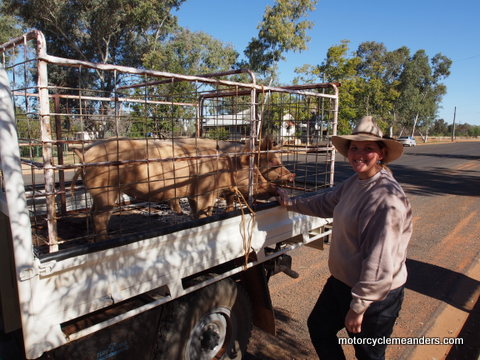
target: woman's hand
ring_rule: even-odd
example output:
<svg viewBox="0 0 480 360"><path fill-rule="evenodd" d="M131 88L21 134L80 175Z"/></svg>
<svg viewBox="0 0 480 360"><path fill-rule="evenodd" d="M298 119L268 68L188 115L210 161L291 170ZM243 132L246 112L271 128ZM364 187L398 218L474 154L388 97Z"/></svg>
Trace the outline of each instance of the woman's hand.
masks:
<svg viewBox="0 0 480 360"><path fill-rule="evenodd" d="M353 334L362 332L361 331L361 327L363 319L364 313L358 314L351 309L349 309L345 319L345 326L346 330Z"/></svg>
<svg viewBox="0 0 480 360"><path fill-rule="evenodd" d="M277 191L277 199L281 206L285 207L293 205L292 204L292 200L290 199L288 194L287 191L280 188L278 188Z"/></svg>

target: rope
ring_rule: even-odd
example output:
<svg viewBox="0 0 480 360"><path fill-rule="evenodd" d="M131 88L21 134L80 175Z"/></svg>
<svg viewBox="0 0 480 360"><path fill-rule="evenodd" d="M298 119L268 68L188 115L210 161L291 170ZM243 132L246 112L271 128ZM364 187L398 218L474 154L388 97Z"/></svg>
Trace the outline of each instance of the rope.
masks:
<svg viewBox="0 0 480 360"><path fill-rule="evenodd" d="M242 213L241 222L241 227L240 232L242 236L243 240L244 252L245 252L244 256L245 260L244 267L246 269L248 264L248 260L251 246L253 235L253 229L255 221L255 213L246 200L243 195L239 190L237 186L234 186L232 190L236 196L238 201L240 204L240 209ZM244 211L244 205L250 210L250 232L248 232L246 221L246 215Z"/></svg>

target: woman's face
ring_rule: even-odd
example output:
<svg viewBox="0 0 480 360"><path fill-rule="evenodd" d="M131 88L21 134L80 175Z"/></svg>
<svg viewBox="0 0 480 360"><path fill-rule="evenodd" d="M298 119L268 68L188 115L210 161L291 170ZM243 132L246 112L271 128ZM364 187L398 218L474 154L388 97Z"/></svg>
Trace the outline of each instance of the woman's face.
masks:
<svg viewBox="0 0 480 360"><path fill-rule="evenodd" d="M384 158L384 149L381 149L377 142L371 141L351 141L348 152L348 160L353 169L358 175L360 179L366 179L375 175L382 167L377 163Z"/></svg>

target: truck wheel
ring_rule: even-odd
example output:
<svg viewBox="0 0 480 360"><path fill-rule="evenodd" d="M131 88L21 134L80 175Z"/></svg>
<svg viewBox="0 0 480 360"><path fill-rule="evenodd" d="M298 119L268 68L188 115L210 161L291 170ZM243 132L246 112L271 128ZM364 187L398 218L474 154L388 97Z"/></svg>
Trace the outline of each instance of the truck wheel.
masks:
<svg viewBox="0 0 480 360"><path fill-rule="evenodd" d="M245 353L252 328L252 313L249 299L244 289L230 279L225 279L210 285L184 297L166 304L159 325L159 334L154 359L159 360L182 360L241 359Z"/></svg>

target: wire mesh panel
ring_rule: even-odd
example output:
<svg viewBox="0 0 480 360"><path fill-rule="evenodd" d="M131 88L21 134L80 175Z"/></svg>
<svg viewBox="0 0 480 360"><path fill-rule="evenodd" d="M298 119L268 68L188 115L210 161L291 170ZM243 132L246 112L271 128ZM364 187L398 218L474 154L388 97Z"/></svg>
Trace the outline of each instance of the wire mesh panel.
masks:
<svg viewBox="0 0 480 360"><path fill-rule="evenodd" d="M244 120L252 116L261 124L257 128L256 136L259 140L254 150L261 156L257 156L257 165L267 179L291 190L295 194L316 191L333 185L333 148L330 141L331 136L336 133L336 119L338 107L337 89L335 84L308 84L302 86L280 87L265 87L256 93L254 115L251 114L252 109L245 107L232 115L232 112L215 116L203 118L203 134L209 135L213 133L216 137L243 142L249 142L249 122ZM205 95L206 98L214 98L216 103L229 102L225 99L245 95L246 92L237 93L217 92L218 93Z"/></svg>
<svg viewBox="0 0 480 360"><path fill-rule="evenodd" d="M46 53L43 36L40 32L33 32L1 46L3 65L8 73L14 100L23 175L25 180L35 249L39 253L56 251L92 242L117 240L129 235L147 234L158 229L164 232L173 232L181 226L197 226L238 209L273 202L277 186L289 187L293 194L316 191L333 183L333 149L328 138L335 133L338 93L334 84L307 85L299 87L268 87L257 85L251 72L234 71L229 73L190 76L52 57Z"/></svg>

